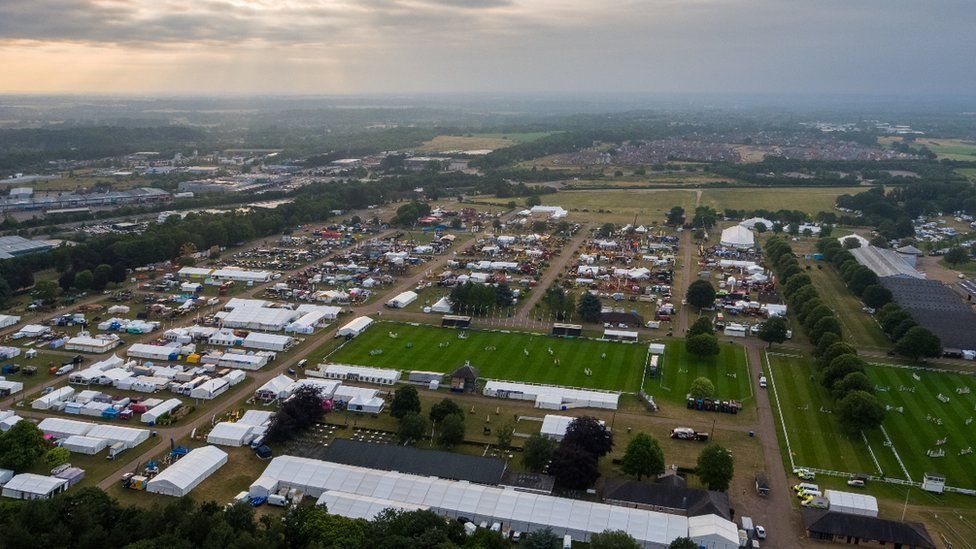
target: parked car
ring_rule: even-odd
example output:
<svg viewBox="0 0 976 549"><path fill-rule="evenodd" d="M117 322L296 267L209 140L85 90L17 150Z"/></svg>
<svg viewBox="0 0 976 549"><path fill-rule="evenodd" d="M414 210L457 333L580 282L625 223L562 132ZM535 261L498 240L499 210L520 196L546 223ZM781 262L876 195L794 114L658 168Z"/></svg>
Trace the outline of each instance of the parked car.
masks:
<svg viewBox="0 0 976 549"><path fill-rule="evenodd" d="M757 539L764 540L766 539L766 532L763 526L759 525L755 525L755 533Z"/></svg>
<svg viewBox="0 0 976 549"><path fill-rule="evenodd" d="M805 468L794 468L793 473L803 480L813 480L815 477L815 473Z"/></svg>
<svg viewBox="0 0 976 549"><path fill-rule="evenodd" d="M763 388L767 388L767 380L765 376L761 376L759 382L760 387Z"/></svg>

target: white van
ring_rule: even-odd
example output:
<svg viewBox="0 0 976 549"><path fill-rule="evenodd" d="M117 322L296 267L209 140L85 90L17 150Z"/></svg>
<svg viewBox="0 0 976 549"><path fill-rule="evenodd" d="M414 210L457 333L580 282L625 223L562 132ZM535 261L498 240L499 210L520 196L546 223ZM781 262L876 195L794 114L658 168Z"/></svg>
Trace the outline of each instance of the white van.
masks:
<svg viewBox="0 0 976 549"><path fill-rule="evenodd" d="M799 499L805 499L808 497L822 497L822 493L818 490L807 489L801 490L798 494Z"/></svg>
<svg viewBox="0 0 976 549"><path fill-rule="evenodd" d="M563 549L571 549L572 547L572 537L568 534L566 534L563 539L563 546L562 544Z"/></svg>
<svg viewBox="0 0 976 549"><path fill-rule="evenodd" d="M793 486L794 491L799 492L806 490L819 490L819 486L816 484L803 482Z"/></svg>

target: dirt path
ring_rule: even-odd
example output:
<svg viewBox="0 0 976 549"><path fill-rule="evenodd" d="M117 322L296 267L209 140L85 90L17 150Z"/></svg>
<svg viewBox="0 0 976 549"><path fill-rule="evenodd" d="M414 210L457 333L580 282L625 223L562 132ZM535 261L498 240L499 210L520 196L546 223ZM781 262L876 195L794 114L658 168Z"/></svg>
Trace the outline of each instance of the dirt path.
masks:
<svg viewBox="0 0 976 549"><path fill-rule="evenodd" d="M793 510L791 499L790 480L782 460L776 429L776 423L770 403L770 393L765 389L758 389L758 379L762 371L762 356L764 343L754 338L747 338L744 342L750 373L756 387L756 400L758 411L758 424L756 428L756 434L762 445L770 491L768 496L760 497L752 490L735 495L740 516L746 514L752 518L754 523L763 525L771 538L763 543L763 547L800 547L812 545L805 536L799 514Z"/></svg>
<svg viewBox="0 0 976 549"><path fill-rule="evenodd" d="M579 231L563 248L559 256L549 267L527 300L521 304L519 309L512 319L517 322L523 322L531 317L532 310L544 295L546 290L574 257L575 252L586 238L590 236L590 224L583 224Z"/></svg>

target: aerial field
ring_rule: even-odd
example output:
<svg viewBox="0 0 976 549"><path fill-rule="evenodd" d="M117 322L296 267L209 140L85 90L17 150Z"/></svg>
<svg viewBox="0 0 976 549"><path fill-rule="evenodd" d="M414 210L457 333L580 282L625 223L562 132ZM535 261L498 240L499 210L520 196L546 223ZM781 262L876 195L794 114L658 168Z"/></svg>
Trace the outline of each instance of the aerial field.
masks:
<svg viewBox="0 0 976 549"><path fill-rule="evenodd" d="M451 372L469 361L478 370L481 377L500 380L517 381L628 392L636 392L640 385L647 353L647 345L604 342L582 339L568 339L522 333L466 331L466 339L459 339L460 330L428 326L383 322L376 324L329 356L327 362L421 371ZM586 375L585 369L591 370L593 375Z"/></svg>
<svg viewBox="0 0 976 549"><path fill-rule="evenodd" d="M781 405L785 428L780 434L788 440L794 464L851 473L864 473L921 482L924 472L936 472L946 476L948 485L964 488L976 489L976 454L969 453L976 444L976 435L970 422L975 415L976 393L965 393L966 388L976 391L976 377L888 365L870 365L866 373L878 390L877 395L882 404L890 408L880 431L870 433L864 438L851 437L841 431L831 409L837 405L825 389L811 378L815 371L812 361L804 357L769 354L767 371L772 381L770 387L774 416L779 419L777 405ZM944 451L944 457L929 457L928 451ZM948 399L945 403L939 399L939 394ZM785 453L788 445L780 444Z"/></svg>
<svg viewBox="0 0 976 549"><path fill-rule="evenodd" d="M681 206L688 212L693 211L696 197L695 191L671 190L607 190L605 191L567 191L541 197L544 205L558 205L570 210L580 210L571 213L569 219L574 220L586 219L622 223L633 223L636 215L638 225L655 222L664 223L665 213L675 206ZM608 210L598 214L599 209ZM589 212L581 212L584 208Z"/></svg>
<svg viewBox="0 0 976 549"><path fill-rule="evenodd" d="M802 266L810 265L814 267L807 272L823 303L836 312L842 326L844 340L858 348L865 349L888 350L891 346L891 342L872 316L863 311L863 304L846 286L840 276L832 266L823 261L800 259Z"/></svg>
<svg viewBox="0 0 976 549"><path fill-rule="evenodd" d="M655 397L677 404L684 404L691 382L698 377L705 377L710 379L716 387L715 398L721 400L738 400L744 403L751 401L753 397L752 387L743 347L726 343L720 344L720 354L714 357L700 358L686 353L684 340L671 340L666 343L666 350L660 365L660 375L656 378L648 378L645 383L645 391Z"/></svg>
<svg viewBox="0 0 976 549"><path fill-rule="evenodd" d="M940 160L945 159L964 161L976 161L976 141L971 140L957 139L923 138L918 138L914 141L920 145L924 145L934 152Z"/></svg>
<svg viewBox="0 0 976 549"><path fill-rule="evenodd" d="M812 215L822 211L833 211L838 196L863 192L865 188L853 187L797 187L789 188L773 187L771 188L749 188L707 189L703 191L701 203L720 211L725 209L748 210L764 209L774 211L782 209L799 210Z"/></svg>
<svg viewBox="0 0 976 549"><path fill-rule="evenodd" d="M428 153L459 150L479 150L488 149L493 150L507 147L516 144L517 141L500 136L478 136L474 135L464 136L440 135L431 139L412 149L413 151Z"/></svg>

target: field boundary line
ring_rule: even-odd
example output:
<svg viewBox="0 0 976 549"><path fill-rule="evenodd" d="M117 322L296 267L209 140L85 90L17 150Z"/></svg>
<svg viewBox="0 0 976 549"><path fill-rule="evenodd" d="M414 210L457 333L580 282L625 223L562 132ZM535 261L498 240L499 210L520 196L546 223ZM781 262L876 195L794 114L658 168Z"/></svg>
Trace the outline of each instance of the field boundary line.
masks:
<svg viewBox="0 0 976 549"><path fill-rule="evenodd" d="M861 434L862 438L865 444L879 474L882 478L884 475L884 471L879 462L874 451L865 434L862 429Z"/></svg>
<svg viewBox="0 0 976 549"><path fill-rule="evenodd" d="M873 366L894 368L910 370L915 370L938 373L949 374L955 374L972 377L976 377L976 372L973 372L965 370L954 370L924 366L886 363L874 362L867 362L867 364Z"/></svg>
<svg viewBox="0 0 976 549"><path fill-rule="evenodd" d="M893 453L907 480L912 481L912 479L908 471L891 439L883 425L881 425L880 429Z"/></svg>
<svg viewBox="0 0 976 549"><path fill-rule="evenodd" d="M781 404L779 399L773 374L773 369L771 364L768 359L768 353L764 352L762 358L764 358L769 375L769 384L772 390L777 409L777 414L780 420L780 426L783 432L784 438L791 467L791 472L796 467L786 426ZM785 355L789 357L794 355Z"/></svg>

